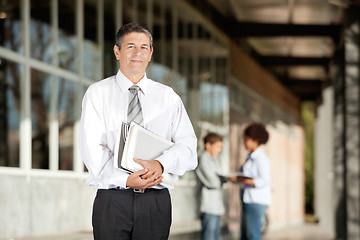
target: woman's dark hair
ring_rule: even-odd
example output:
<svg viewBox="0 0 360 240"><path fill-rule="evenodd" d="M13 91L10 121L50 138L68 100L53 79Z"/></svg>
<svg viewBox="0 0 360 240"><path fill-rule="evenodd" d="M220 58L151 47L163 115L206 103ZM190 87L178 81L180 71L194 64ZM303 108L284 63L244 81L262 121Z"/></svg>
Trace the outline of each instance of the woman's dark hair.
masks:
<svg viewBox="0 0 360 240"><path fill-rule="evenodd" d="M115 43L119 48L120 49L123 42L123 39L125 35L133 32L142 33L146 34L149 37L150 41L150 49L152 49L153 43L153 38L151 33L148 28L138 23L129 23L124 25L118 30L118 31L116 35L115 42Z"/></svg>
<svg viewBox="0 0 360 240"><path fill-rule="evenodd" d="M204 137L203 142L204 140L204 144L205 146L207 142L208 144L208 142L212 144L218 141L221 141L222 143L223 139L222 136L218 135L220 134L213 133L209 133Z"/></svg>
<svg viewBox="0 0 360 240"><path fill-rule="evenodd" d="M247 137L251 138L252 140L257 141L259 145L264 144L266 144L269 138L269 136L268 132L265 127L264 124L260 123L252 123L245 128L244 132L244 136Z"/></svg>

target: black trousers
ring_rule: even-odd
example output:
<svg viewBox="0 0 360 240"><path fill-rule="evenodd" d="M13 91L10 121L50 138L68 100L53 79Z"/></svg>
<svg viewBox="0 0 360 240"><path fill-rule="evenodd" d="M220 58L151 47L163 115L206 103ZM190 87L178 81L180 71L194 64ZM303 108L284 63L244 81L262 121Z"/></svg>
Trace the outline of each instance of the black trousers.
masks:
<svg viewBox="0 0 360 240"><path fill-rule="evenodd" d="M130 239L137 240L157 240L168 239L170 227L172 219L171 212L171 201L168 189L148 189L143 193L134 193L132 189L120 190L105 190L99 189L94 202L92 219L94 240L126 240Z"/></svg>

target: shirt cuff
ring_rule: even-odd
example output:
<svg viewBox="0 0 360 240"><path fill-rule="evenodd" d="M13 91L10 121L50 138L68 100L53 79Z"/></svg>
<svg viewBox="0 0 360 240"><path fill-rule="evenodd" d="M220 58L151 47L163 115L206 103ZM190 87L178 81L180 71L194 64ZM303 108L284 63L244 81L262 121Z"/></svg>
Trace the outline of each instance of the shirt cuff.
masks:
<svg viewBox="0 0 360 240"><path fill-rule="evenodd" d="M167 159L172 159L176 156L171 157L172 153L169 151L165 151L162 155L156 158L161 164L163 166L164 172L162 173L167 173L171 172L171 170L175 168L175 161L170 161Z"/></svg>
<svg viewBox="0 0 360 240"><path fill-rule="evenodd" d="M114 178L113 179L112 183L115 185L120 187L121 188L127 188L126 184L127 182L127 180L129 176L129 174L122 174L118 176L117 176Z"/></svg>

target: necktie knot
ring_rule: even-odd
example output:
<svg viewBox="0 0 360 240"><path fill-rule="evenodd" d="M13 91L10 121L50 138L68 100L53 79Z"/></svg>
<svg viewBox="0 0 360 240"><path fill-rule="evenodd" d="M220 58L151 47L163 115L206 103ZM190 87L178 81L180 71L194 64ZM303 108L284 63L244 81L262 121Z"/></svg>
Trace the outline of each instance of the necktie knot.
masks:
<svg viewBox="0 0 360 240"><path fill-rule="evenodd" d="M140 87L136 85L132 85L129 89L130 92L134 95L136 95L140 89Z"/></svg>

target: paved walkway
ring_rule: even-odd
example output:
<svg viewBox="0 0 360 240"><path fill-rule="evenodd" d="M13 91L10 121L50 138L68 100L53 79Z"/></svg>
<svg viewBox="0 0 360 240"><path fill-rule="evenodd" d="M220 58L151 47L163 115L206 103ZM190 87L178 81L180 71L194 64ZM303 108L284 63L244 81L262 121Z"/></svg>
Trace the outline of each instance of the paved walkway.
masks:
<svg viewBox="0 0 360 240"><path fill-rule="evenodd" d="M263 240L333 240L334 238L323 230L316 224L302 224L304 225L287 227L282 229L269 231L264 237ZM85 232L81 233L52 236L42 237L18 239L5 239L8 240L93 240L92 234L89 232ZM198 239L193 239L196 240Z"/></svg>
<svg viewBox="0 0 360 240"><path fill-rule="evenodd" d="M304 224L300 226L292 226L277 230L272 230L274 231L269 232L264 236L263 240L332 240L335 238L323 230L319 225L315 224Z"/></svg>

